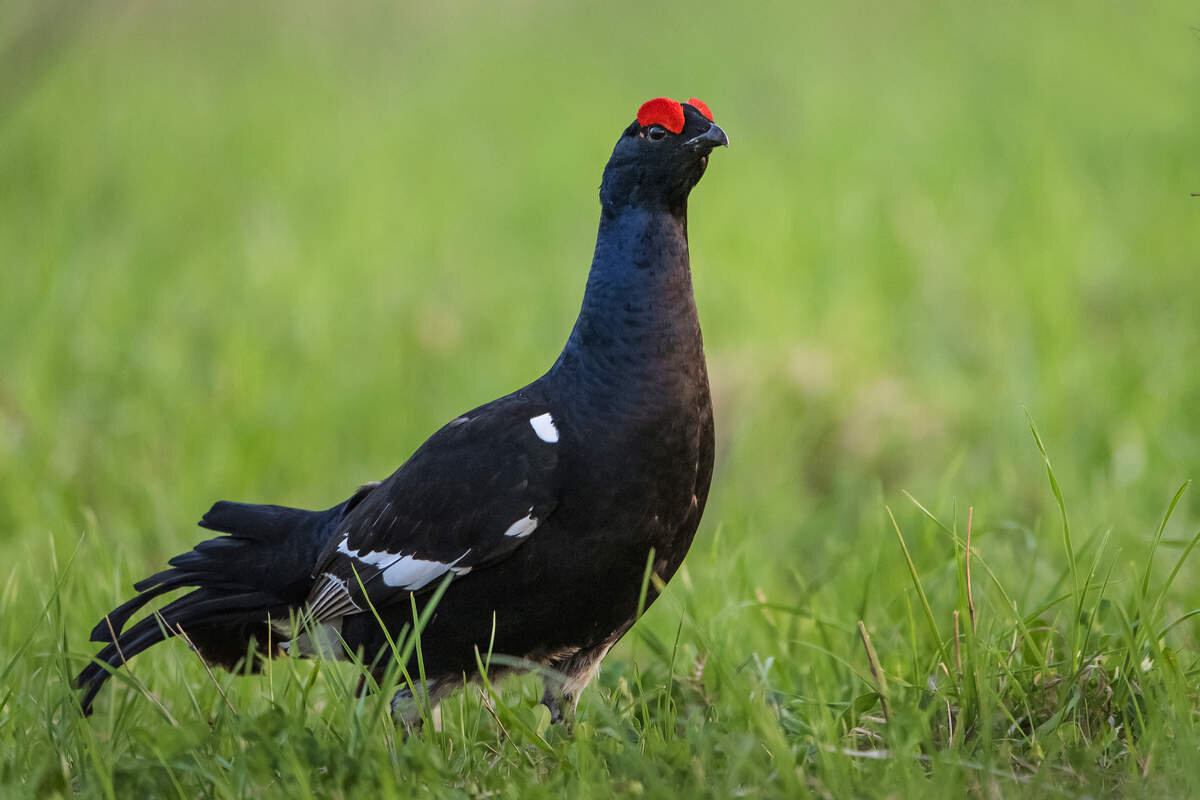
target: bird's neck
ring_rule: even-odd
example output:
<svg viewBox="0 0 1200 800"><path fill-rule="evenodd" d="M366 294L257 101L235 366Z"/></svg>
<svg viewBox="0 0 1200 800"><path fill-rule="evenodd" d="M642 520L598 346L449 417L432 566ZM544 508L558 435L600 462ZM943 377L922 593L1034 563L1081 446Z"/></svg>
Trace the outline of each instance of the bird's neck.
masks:
<svg viewBox="0 0 1200 800"><path fill-rule="evenodd" d="M567 374L590 385L597 395L653 386L664 393L677 393L702 382L705 386L703 348L692 288L688 249L686 214L628 206L616 209L606 204L600 223L595 253L579 318L551 374Z"/></svg>

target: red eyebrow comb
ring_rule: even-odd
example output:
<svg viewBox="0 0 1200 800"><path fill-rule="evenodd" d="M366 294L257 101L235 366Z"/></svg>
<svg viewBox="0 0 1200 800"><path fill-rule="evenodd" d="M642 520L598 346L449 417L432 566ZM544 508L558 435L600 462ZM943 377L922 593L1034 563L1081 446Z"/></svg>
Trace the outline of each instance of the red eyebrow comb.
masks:
<svg viewBox="0 0 1200 800"><path fill-rule="evenodd" d="M711 111L705 103L697 98L693 97L688 100L688 104L690 105L698 111L711 122L715 120Z"/></svg>
<svg viewBox="0 0 1200 800"><path fill-rule="evenodd" d="M646 101L638 110L637 121L642 126L659 125L677 135L683 130L685 122L683 109L680 103L669 98L661 97Z"/></svg>

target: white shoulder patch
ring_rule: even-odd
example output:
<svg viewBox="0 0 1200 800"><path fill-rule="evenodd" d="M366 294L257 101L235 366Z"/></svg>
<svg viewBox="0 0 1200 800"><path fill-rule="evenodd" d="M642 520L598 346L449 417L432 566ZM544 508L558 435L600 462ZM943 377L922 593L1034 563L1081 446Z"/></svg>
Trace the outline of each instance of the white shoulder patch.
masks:
<svg viewBox="0 0 1200 800"><path fill-rule="evenodd" d="M548 443L557 443L559 437L559 433L557 428L550 413L548 412L532 418L529 421L533 429L539 438Z"/></svg>
<svg viewBox="0 0 1200 800"><path fill-rule="evenodd" d="M539 524L537 519L533 515L533 507L531 507L527 516L520 519L510 525L504 534L507 537L514 537L523 538L532 534Z"/></svg>
<svg viewBox="0 0 1200 800"><path fill-rule="evenodd" d="M348 535L339 542L337 551L363 563L380 568L383 583L390 587L399 587L409 591L415 591L441 576L456 566L470 551L469 549L452 562L447 563L431 560L418 559L411 555L404 555L382 551L352 551L348 545Z"/></svg>

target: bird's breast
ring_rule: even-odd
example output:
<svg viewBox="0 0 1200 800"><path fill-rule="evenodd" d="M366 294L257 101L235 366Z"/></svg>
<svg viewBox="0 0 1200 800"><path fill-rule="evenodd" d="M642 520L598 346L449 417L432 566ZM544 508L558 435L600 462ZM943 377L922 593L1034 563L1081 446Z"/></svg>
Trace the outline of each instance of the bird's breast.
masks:
<svg viewBox="0 0 1200 800"><path fill-rule="evenodd" d="M618 413L590 419L574 419L564 414L563 437L564 450L560 455L564 489L556 516L570 517L570 527L581 533L586 532L606 537L661 540L687 521L698 492L706 492L707 486L698 486L699 478L711 470L711 452L706 452L705 441L711 439L711 414L706 390L685 403L663 403L655 408L618 409Z"/></svg>

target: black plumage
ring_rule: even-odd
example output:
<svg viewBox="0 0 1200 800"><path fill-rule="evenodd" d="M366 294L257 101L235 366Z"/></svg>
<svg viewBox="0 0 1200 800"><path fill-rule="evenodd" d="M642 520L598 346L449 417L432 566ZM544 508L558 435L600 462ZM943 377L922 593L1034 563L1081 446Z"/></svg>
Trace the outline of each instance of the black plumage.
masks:
<svg viewBox="0 0 1200 800"><path fill-rule="evenodd" d="M387 639L412 622L412 595L420 606L449 573L453 576L420 638L427 686L433 701L476 671L476 648L547 666L566 676L562 682L548 682L547 701L555 713L572 707L604 655L635 621L649 559L662 582L671 579L689 548L705 505L713 468L713 420L700 327L693 298L687 240L687 197L706 169L709 152L728 140L699 100L681 104L661 98L646 104L620 138L603 175L598 239L579 318L560 356L546 374L526 387L456 418L435 433L389 479L362 487L346 501L324 512L218 501L199 524L222 535L170 560L170 568L134 585L139 594L109 614L92 630L92 639L106 645L77 678L86 712L112 670L148 647L183 630L209 663L250 669L286 648L319 655L357 650L368 663L383 664L390 655ZM126 629L129 619L151 599L182 586L196 588ZM658 594L652 581L645 602Z"/></svg>

